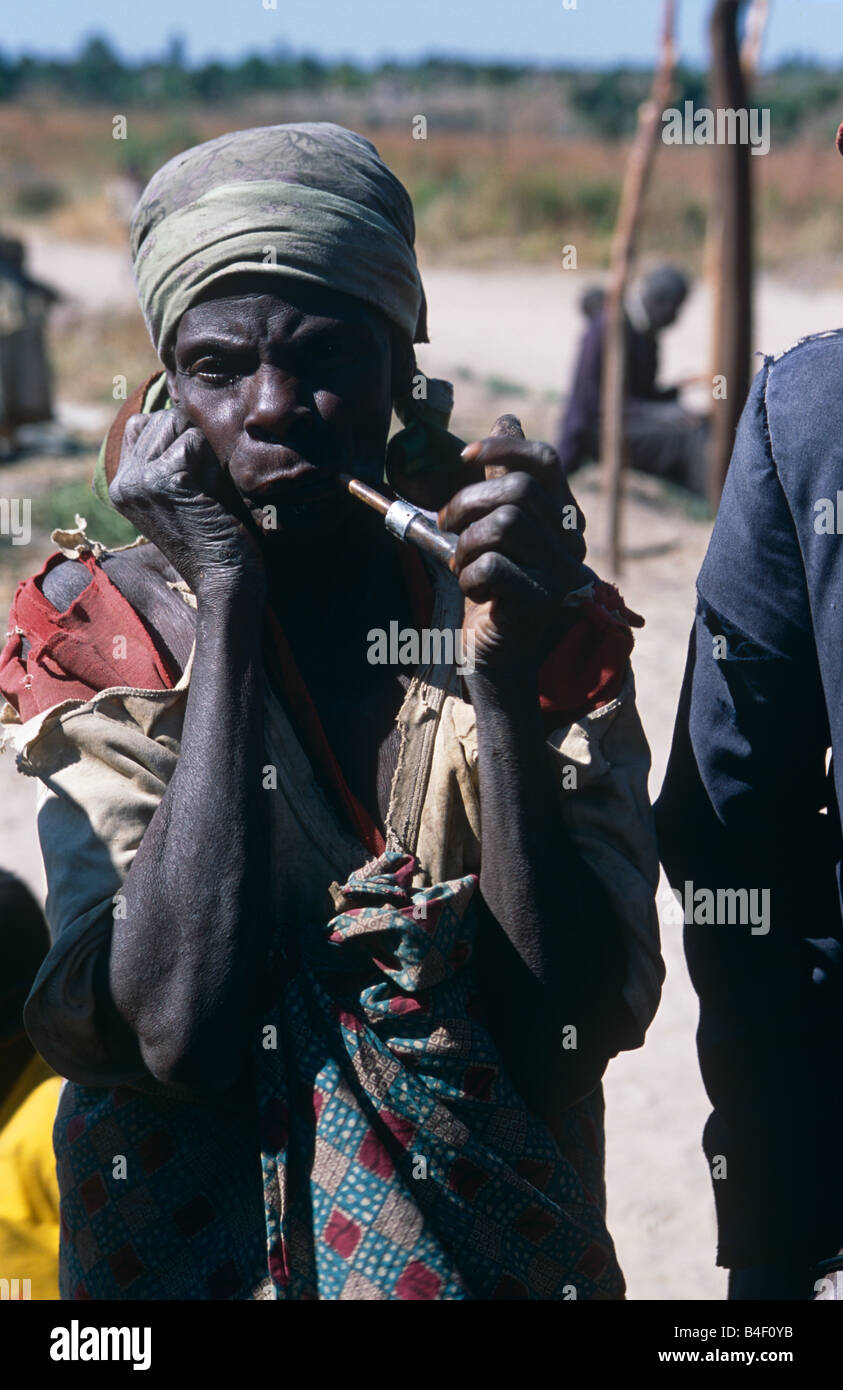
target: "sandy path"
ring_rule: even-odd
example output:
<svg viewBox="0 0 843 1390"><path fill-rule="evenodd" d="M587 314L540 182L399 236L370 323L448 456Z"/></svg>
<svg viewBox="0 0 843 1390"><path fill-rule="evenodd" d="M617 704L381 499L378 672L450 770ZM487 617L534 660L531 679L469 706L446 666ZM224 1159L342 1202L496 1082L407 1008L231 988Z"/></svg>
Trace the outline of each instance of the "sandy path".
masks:
<svg viewBox="0 0 843 1390"><path fill-rule="evenodd" d="M697 1003L685 966L680 927L662 920L662 948L667 970L661 1005L642 1049L622 1054L610 1063L605 1080L607 1115L607 1185L610 1223L632 1298L720 1299L725 1295L725 1273L714 1268L715 1224L707 1165L701 1147L701 1130L710 1109L698 1071L695 1046ZM628 505L626 536L630 549L652 549L654 553L630 563L621 585L627 602L646 617L646 626L637 634L634 661L639 707L652 752L651 795L658 794L666 765L693 612L695 578L705 550L709 528L678 514L645 505L656 490L642 479ZM588 515L590 490L581 491ZM663 877L660 898L668 889Z"/></svg>
<svg viewBox="0 0 843 1390"><path fill-rule="evenodd" d="M60 240L35 232L26 235L28 273L58 289L64 298L75 306L82 305L91 312L124 307L136 307L136 296L128 250L104 245L93 246L88 243Z"/></svg>
<svg viewBox="0 0 843 1390"><path fill-rule="evenodd" d="M601 281L600 274L542 268L496 271L423 267L432 342L417 349L422 368L441 373L467 366L480 378L495 376L528 385L538 392L561 392L569 383L583 324L577 307L584 288ZM756 288L755 349L768 353L780 353L801 336L843 325L843 292L796 290L782 281L761 274ZM709 337L709 294L703 286L696 286L678 322L663 337L662 360L668 379L680 379L708 369L705 346Z"/></svg>
<svg viewBox="0 0 843 1390"><path fill-rule="evenodd" d="M661 1007L643 1049L612 1061L606 1078L609 1217L632 1298L723 1298L726 1275L714 1268L714 1221L709 1179L699 1141L708 1106L698 1074L694 1046L697 1007L684 967L679 929L664 927L663 943L668 972ZM434 343L419 350L420 361L428 372L456 376L460 402L459 369L469 370L476 381L463 395L491 419L503 408L517 408L529 428L547 433L556 408L549 398L568 380L582 326L576 306L589 275L536 269L496 272L432 268L425 273ZM658 792L666 761L693 608L694 581L707 541L708 527L690 520L680 511L655 505L654 490L646 479L634 487L627 514L626 544L632 553L622 584L627 601L648 618L638 638L635 665L641 712L653 752L652 792ZM31 269L74 295L85 285L84 301L92 308L127 306L134 300L126 259L113 249L52 245L34 240ZM843 324L843 294L809 294L762 277L759 287L756 343L767 352L781 351L800 335ZM43 877L33 831L36 784L16 775L10 756L0 757L0 864L16 869L42 894ZM701 290L664 343L665 379L704 371L709 307ZM601 504L595 478L581 477L577 486L590 520L593 562L600 568ZM522 384L533 394L519 403L481 388L492 377Z"/></svg>

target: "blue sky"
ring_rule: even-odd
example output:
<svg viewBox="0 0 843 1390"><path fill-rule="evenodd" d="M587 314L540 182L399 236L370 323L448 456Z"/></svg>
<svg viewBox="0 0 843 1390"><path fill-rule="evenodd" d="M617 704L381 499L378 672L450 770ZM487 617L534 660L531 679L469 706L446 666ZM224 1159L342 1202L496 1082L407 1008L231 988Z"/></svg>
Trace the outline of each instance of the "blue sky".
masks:
<svg viewBox="0 0 843 1390"><path fill-rule="evenodd" d="M90 32L105 34L125 58L159 54L167 37L175 32L185 37L189 59L232 58L251 51L271 52L279 44L331 58L349 56L366 62L386 55L407 58L430 52L513 60L582 63L646 62L652 58L663 0L576 0L576 9L567 9L565 0L371 0L276 0L276 9L264 8L272 0L146 0L126 6L119 0L0 0L0 50L71 55ZM843 0L772 0L764 66L797 53L835 64L843 63ZM704 62L709 0L680 0L680 48L686 62Z"/></svg>

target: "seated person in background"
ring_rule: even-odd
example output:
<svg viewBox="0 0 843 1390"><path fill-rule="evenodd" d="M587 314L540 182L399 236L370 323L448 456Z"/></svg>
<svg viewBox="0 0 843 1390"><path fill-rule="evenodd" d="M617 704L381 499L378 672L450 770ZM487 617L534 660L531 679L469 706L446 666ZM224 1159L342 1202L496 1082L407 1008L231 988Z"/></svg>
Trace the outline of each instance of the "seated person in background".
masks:
<svg viewBox="0 0 843 1390"><path fill-rule="evenodd" d="M25 1032L22 1017L24 1003L50 945L46 922L32 894L14 874L0 869L0 1074L0 1279L17 1280L21 1297L24 1280L29 1280L33 1299L58 1299L59 1197L51 1135L62 1082L35 1051Z"/></svg>
<svg viewBox="0 0 843 1390"><path fill-rule="evenodd" d="M678 402L678 387L658 388L658 333L674 322L689 290L685 275L671 266L661 266L645 274L632 285L625 300L626 344L626 398L624 425L630 466L679 484L703 496L706 491L707 420L684 409ZM571 393L561 424L557 451L565 471L570 474L587 461L598 459L605 315L602 291L591 290L584 296L581 307L588 321L579 356Z"/></svg>

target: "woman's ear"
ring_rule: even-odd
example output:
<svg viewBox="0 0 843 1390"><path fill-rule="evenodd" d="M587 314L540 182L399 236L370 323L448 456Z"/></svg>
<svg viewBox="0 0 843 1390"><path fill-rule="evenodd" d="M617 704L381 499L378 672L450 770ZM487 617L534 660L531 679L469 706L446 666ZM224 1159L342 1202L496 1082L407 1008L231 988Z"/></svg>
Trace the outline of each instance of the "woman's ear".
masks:
<svg viewBox="0 0 843 1390"><path fill-rule="evenodd" d="M179 404L178 384L177 386L178 378L175 369L170 367L165 364L165 373L166 377L168 394L171 401L175 404Z"/></svg>

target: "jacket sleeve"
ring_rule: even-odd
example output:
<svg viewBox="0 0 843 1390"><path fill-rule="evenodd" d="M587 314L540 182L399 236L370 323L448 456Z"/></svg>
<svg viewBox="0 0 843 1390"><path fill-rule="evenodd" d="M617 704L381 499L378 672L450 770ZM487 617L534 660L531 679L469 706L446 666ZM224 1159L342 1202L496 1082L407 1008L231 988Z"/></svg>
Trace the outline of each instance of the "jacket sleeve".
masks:
<svg viewBox="0 0 843 1390"><path fill-rule="evenodd" d="M701 1003L698 1043L702 1077L714 1107L703 1141L712 1170L719 1229L718 1263L732 1268L805 1257L823 1248L822 1116L828 1105L828 1069L835 1008L822 922L837 918L833 844L840 837L826 778L828 727L812 632L810 603L795 526L773 454L767 408L769 363L759 372L744 411L712 539L698 582L698 602L667 776L656 809L661 853L670 881L683 900L687 962ZM743 891L755 906L752 920L727 906Z"/></svg>

